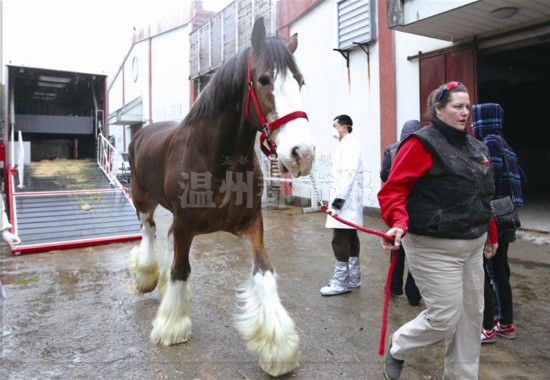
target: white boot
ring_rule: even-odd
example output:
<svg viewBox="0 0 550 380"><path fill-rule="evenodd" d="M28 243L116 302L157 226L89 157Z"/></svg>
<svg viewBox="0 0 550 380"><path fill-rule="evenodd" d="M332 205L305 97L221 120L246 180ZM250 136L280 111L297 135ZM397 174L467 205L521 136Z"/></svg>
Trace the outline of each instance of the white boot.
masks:
<svg viewBox="0 0 550 380"><path fill-rule="evenodd" d="M351 289L358 288L361 286L361 277L360 266L359 257L350 257L349 260L349 286Z"/></svg>
<svg viewBox="0 0 550 380"><path fill-rule="evenodd" d="M344 262L336 261L334 274L333 277L330 281L329 285L324 287L320 289L321 295L325 296L329 296L342 294L350 292L351 290L349 286L349 272L348 263Z"/></svg>

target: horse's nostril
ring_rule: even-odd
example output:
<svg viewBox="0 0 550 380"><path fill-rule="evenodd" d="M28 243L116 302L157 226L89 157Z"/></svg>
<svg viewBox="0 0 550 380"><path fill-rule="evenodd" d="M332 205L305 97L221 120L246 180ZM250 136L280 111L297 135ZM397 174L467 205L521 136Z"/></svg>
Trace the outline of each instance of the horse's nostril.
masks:
<svg viewBox="0 0 550 380"><path fill-rule="evenodd" d="M302 150L301 153L302 160L304 164L311 166L315 160L315 148L311 149Z"/></svg>
<svg viewBox="0 0 550 380"><path fill-rule="evenodd" d="M290 152L291 156L291 159L297 167L302 169L309 168L313 165L315 155L314 150L306 149L302 148L298 146L293 147Z"/></svg>

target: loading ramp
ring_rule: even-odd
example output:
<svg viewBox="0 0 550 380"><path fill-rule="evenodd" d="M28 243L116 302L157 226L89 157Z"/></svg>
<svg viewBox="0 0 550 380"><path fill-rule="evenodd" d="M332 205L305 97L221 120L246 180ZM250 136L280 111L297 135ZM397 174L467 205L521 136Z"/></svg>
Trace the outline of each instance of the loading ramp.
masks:
<svg viewBox="0 0 550 380"><path fill-rule="evenodd" d="M25 179L21 188L16 185L17 172L11 170L9 184L10 214L14 229L21 239L21 244L11 251L15 254L19 254L81 247L94 245L137 240L141 238L140 225L130 198L125 188L108 177L102 167L94 160L48 160L26 164L24 173Z"/></svg>

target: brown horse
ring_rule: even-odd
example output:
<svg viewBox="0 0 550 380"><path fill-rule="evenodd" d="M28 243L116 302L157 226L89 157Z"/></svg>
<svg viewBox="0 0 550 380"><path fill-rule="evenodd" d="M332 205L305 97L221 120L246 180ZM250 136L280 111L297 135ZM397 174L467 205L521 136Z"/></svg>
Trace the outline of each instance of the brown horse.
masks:
<svg viewBox="0 0 550 380"><path fill-rule="evenodd" d="M144 128L135 134L129 148L132 179L132 196L142 227L143 240L132 252L131 270L139 293L151 292L159 284L162 300L156 315L150 337L153 343L171 345L189 341L191 334L191 321L189 276L191 271L189 253L194 235L225 231L243 237L253 254L253 267L250 278L238 294L242 310L236 317L236 325L251 350L258 352L261 368L273 377L287 373L297 367L299 339L293 322L279 300L274 269L264 246L261 201L263 182L255 151L256 134L259 130L262 150L279 158L280 167L294 176L310 174L314 158L313 136L299 93L303 78L294 60L293 53L297 46L297 35L292 36L286 47L276 38L266 38L263 19L258 19L253 26L251 46L238 53L219 68L182 123L157 123ZM154 251L155 227L153 212L159 204L173 213L173 219L168 238L167 264L159 276L158 266Z"/></svg>

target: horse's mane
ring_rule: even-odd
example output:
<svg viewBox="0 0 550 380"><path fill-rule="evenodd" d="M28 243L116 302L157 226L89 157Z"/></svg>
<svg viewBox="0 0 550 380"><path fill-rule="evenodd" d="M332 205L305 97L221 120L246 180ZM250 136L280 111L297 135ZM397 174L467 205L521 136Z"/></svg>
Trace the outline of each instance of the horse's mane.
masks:
<svg viewBox="0 0 550 380"><path fill-rule="evenodd" d="M246 77L247 73L248 58L252 47L247 47L233 56L217 70L203 91L193 105L184 120L184 124L188 125L196 122L201 119L221 113L228 103L235 101L236 97L240 101L244 95ZM281 75L285 75L287 67L294 73L299 71L292 54L285 46L280 39L275 37L265 38L264 46L260 54L255 54L253 58L254 64L261 72L269 70L274 70Z"/></svg>

